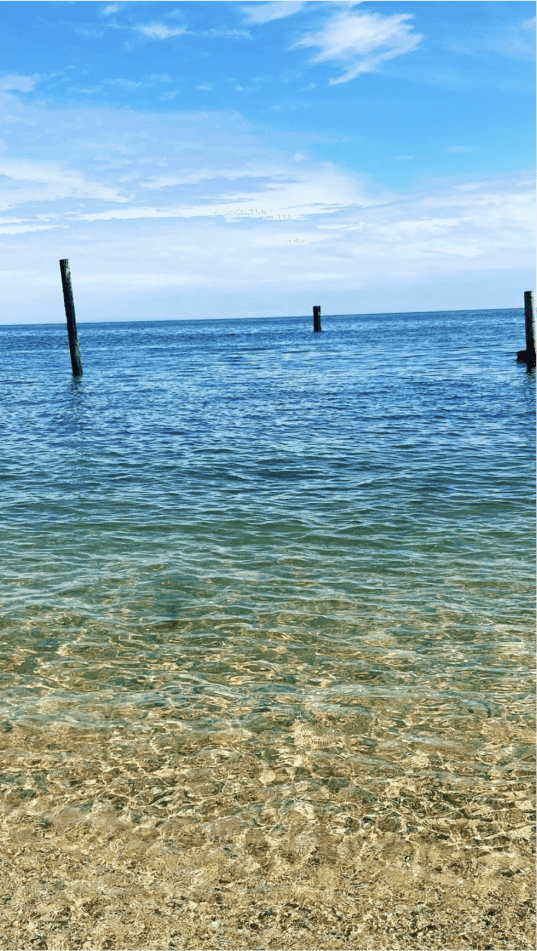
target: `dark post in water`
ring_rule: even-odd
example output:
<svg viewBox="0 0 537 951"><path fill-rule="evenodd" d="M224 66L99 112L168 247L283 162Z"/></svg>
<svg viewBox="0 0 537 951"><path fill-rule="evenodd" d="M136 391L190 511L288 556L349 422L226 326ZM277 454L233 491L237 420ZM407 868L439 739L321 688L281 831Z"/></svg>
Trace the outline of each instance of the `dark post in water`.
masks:
<svg viewBox="0 0 537 951"><path fill-rule="evenodd" d="M321 306L313 306L313 328L314 332L321 332Z"/></svg>
<svg viewBox="0 0 537 951"><path fill-rule="evenodd" d="M518 362L526 362L529 370L536 366L535 335L535 320L533 296L533 291L526 291L524 294L525 318L526 350L516 352Z"/></svg>
<svg viewBox="0 0 537 951"><path fill-rule="evenodd" d="M60 259L60 266L64 301L66 316L73 377L82 376L83 372L81 355L77 332L75 311L70 272L69 263L68 259Z"/></svg>

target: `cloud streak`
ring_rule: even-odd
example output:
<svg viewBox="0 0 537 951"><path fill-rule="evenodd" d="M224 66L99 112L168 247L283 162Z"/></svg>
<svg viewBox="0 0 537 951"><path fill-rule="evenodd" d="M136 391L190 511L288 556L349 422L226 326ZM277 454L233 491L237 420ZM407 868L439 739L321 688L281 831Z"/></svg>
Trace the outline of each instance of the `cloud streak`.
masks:
<svg viewBox="0 0 537 951"><path fill-rule="evenodd" d="M20 159L0 159L0 177L3 181L3 187L0 192L0 207L5 209L18 207L28 202L56 202L63 199L90 199L98 201L107 201L122 203L128 201L127 197L121 194L116 187L90 180L80 172L55 163L37 162Z"/></svg>
<svg viewBox="0 0 537 951"><path fill-rule="evenodd" d="M378 70L383 62L416 50L423 38L422 34L414 33L409 22L413 16L409 14L386 16L375 13L366 13L340 12L329 19L322 29L314 33L309 33L293 44L292 49L307 47L317 47L320 51L310 59L312 63L330 62L347 63L346 68L340 76L330 80L331 84L345 83L364 73Z"/></svg>
<svg viewBox="0 0 537 951"><path fill-rule="evenodd" d="M175 27L169 27L164 24L154 22L146 25L136 25L133 29L150 39L162 40L181 35L187 33L186 28Z"/></svg>
<svg viewBox="0 0 537 951"><path fill-rule="evenodd" d="M307 5L299 0L272 0L270 2L259 4L251 4L241 8L248 21L254 24L262 24L287 17L299 12Z"/></svg>
<svg viewBox="0 0 537 951"><path fill-rule="evenodd" d="M101 11L101 15L105 16L109 16L117 13L120 9L120 3L110 3Z"/></svg>

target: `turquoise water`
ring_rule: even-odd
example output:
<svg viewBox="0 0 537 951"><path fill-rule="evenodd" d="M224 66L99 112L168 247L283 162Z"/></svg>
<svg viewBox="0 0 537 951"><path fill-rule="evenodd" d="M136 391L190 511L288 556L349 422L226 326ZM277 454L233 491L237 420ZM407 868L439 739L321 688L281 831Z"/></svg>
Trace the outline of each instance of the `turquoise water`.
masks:
<svg viewBox="0 0 537 951"><path fill-rule="evenodd" d="M311 318L80 324L84 377L73 382L64 325L1 326L0 714L6 724L41 730L53 726L187 730L197 737L233 730L259 747L272 748L293 724L361 733L361 766L372 772L394 768L411 748L435 770L461 776L491 768L479 761L482 723L497 736L495 770L524 770L534 754L532 744L511 738L534 718L534 575L535 375L514 360L523 343L523 311L510 310L323 317L323 334L311 333Z"/></svg>

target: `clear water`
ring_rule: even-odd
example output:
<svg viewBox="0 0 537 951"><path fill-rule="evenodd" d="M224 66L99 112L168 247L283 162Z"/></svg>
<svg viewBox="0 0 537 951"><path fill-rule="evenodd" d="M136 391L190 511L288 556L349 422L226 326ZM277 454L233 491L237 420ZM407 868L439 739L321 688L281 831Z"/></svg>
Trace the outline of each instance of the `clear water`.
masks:
<svg viewBox="0 0 537 951"><path fill-rule="evenodd" d="M1 516L0 621L1 714L6 722L37 729L68 727L186 732L200 740L222 732L269 752L291 728L309 730L321 747L325 736L358 735L360 768L375 773L395 769L413 750L435 774L476 774L491 767L480 760L483 721L500 736L532 725L534 690L534 375L514 359L525 328L521 309L508 310L323 317L323 334L312 334L311 318L80 324L84 377L73 382L64 325L0 327ZM512 769L532 759L533 743L514 740L495 749L495 769Z"/></svg>
<svg viewBox="0 0 537 951"><path fill-rule="evenodd" d="M84 377L73 382L64 325L0 327L0 840L3 874L2 947L95 948L534 948L534 880L534 573L535 375L515 360L523 344L523 311L518 310L323 317L324 333L313 335L310 319L80 324Z"/></svg>

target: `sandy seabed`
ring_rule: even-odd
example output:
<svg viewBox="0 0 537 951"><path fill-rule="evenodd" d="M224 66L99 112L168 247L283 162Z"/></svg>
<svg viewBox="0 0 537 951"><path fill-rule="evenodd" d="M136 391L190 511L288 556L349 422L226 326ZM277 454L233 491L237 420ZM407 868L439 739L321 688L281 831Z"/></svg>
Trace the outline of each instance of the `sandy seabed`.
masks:
<svg viewBox="0 0 537 951"><path fill-rule="evenodd" d="M4 722L0 756L0 945L1 949L354 949L535 949L534 786L530 769L491 769L480 775L460 763L456 774L435 768L435 753L409 749L404 768L383 768L355 755L359 738L341 722L316 729L297 718L268 753L260 738L239 729L200 735L186 728L164 733L159 728L91 730L57 725L46 728ZM521 739L497 731L483 742L492 750Z"/></svg>

